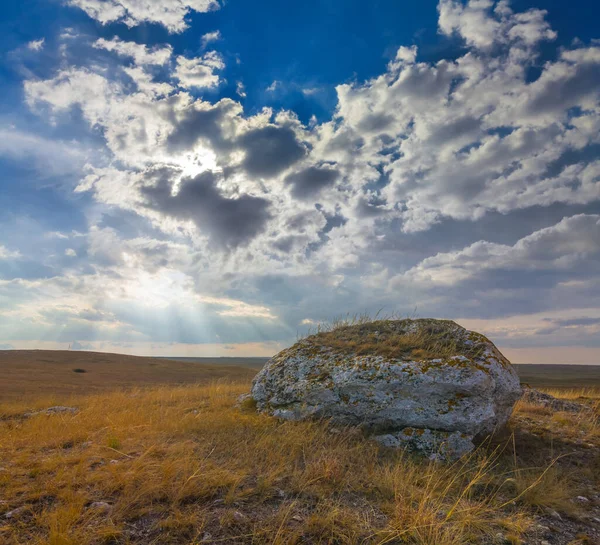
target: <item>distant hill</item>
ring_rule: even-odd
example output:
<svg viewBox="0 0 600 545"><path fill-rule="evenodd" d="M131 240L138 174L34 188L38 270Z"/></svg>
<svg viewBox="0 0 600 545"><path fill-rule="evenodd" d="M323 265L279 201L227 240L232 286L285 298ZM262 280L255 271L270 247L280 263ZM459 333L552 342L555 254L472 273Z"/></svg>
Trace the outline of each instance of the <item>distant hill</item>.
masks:
<svg viewBox="0 0 600 545"><path fill-rule="evenodd" d="M259 370L263 367L270 358L262 357L212 357L214 358L206 357L172 357L164 356L160 359L165 359L184 362L208 364L209 365L224 365L248 367Z"/></svg>
<svg viewBox="0 0 600 545"><path fill-rule="evenodd" d="M250 380L257 370L248 366L234 365L233 360L217 363L218 358L202 363L164 359L92 352L31 350L0 351L0 401L7 401L43 395L53 396L76 395L117 389L160 384L182 384L205 383L215 379L228 378L239 380Z"/></svg>
<svg viewBox="0 0 600 545"><path fill-rule="evenodd" d="M600 387L600 365L582 365L560 364L514 364L521 381L537 388L596 388Z"/></svg>

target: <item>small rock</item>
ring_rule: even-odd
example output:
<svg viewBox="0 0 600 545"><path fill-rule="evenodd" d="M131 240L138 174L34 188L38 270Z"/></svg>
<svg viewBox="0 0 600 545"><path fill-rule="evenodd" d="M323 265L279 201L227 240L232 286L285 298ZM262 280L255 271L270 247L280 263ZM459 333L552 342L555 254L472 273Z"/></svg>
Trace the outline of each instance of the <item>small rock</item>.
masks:
<svg viewBox="0 0 600 545"><path fill-rule="evenodd" d="M298 515L295 515L291 517L293 521L302 522L303 520L303 518L302 517Z"/></svg>
<svg viewBox="0 0 600 545"><path fill-rule="evenodd" d="M119 464L120 462L119 460L113 459L108 462L113 465Z"/></svg>
<svg viewBox="0 0 600 545"><path fill-rule="evenodd" d="M202 537L201 540L201 542L208 542L208 541L212 540L212 534L205 532Z"/></svg>
<svg viewBox="0 0 600 545"><path fill-rule="evenodd" d="M99 501L101 502L95 502L90 505L89 508L94 510L103 511L110 511L112 508L112 506L106 502Z"/></svg>
<svg viewBox="0 0 600 545"><path fill-rule="evenodd" d="M522 400L526 402L542 406L550 409L554 411L569 412L575 413L587 410L589 408L582 404L560 399L550 395L531 388L525 388L523 395Z"/></svg>
<svg viewBox="0 0 600 545"><path fill-rule="evenodd" d="M562 520L562 518L560 514L556 511L552 510L549 510L548 513L551 517L556 518L554 519Z"/></svg>
<svg viewBox="0 0 600 545"><path fill-rule="evenodd" d="M587 498L583 496L577 496L576 501L583 503L588 503L590 500Z"/></svg>
<svg viewBox="0 0 600 545"><path fill-rule="evenodd" d="M25 418L27 418L43 414L49 416L57 414L66 414L64 413L74 414L78 412L78 409L73 407L59 406L55 406L44 410L29 412L22 415Z"/></svg>
<svg viewBox="0 0 600 545"><path fill-rule="evenodd" d="M22 514L27 510L27 509L28 508L23 506L10 511L6 513L5 513L4 517L7 519L11 519L17 517Z"/></svg>
<svg viewBox="0 0 600 545"><path fill-rule="evenodd" d="M448 461L457 459L469 452L474 448L472 437L460 432L444 432L435 430L411 428L406 428L398 432L377 436L373 438L382 445L388 447L394 448L403 447L415 452L427 455L433 460L444 460Z"/></svg>
<svg viewBox="0 0 600 545"><path fill-rule="evenodd" d="M239 523L245 523L248 521L248 517L242 513L238 511L235 511L233 515L234 520Z"/></svg>
<svg viewBox="0 0 600 545"><path fill-rule="evenodd" d="M284 490L280 489L276 489L276 493L278 497L283 498L287 497L286 496L286 494Z"/></svg>
<svg viewBox="0 0 600 545"><path fill-rule="evenodd" d="M597 517L593 517L593 520L598 523L600 524L600 518Z"/></svg>
<svg viewBox="0 0 600 545"><path fill-rule="evenodd" d="M78 410L79 409L73 407L59 406L55 406L47 409L44 412L49 415L52 414L69 413L73 414L77 412Z"/></svg>
<svg viewBox="0 0 600 545"><path fill-rule="evenodd" d="M540 545L551 545L551 543L546 540L542 540L544 541L541 541Z"/></svg>

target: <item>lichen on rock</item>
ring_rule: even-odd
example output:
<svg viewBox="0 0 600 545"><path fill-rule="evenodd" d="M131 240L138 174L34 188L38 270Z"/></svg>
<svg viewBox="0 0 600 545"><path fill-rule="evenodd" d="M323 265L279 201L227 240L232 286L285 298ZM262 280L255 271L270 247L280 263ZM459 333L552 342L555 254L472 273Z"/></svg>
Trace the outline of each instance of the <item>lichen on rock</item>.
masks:
<svg viewBox="0 0 600 545"><path fill-rule="evenodd" d="M521 392L519 380L510 363L485 336L465 329L452 321L423 319L419 320L382 320L346 326L307 337L272 358L254 379L251 394L258 410L286 420L300 420L310 418L326 418L345 426L358 426L389 446L406 446L420 452L444 451L447 458L459 456L471 449L476 441L505 425ZM421 436L410 440L410 430L421 430Z"/></svg>

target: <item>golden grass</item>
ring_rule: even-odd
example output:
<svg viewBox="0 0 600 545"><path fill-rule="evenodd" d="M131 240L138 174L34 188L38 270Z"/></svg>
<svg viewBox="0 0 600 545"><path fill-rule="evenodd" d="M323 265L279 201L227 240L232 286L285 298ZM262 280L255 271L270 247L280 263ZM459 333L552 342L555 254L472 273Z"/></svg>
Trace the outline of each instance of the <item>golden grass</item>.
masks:
<svg viewBox="0 0 600 545"><path fill-rule="evenodd" d="M105 393L78 398L78 414L40 415L25 419L16 417L26 407L19 403L1 406L0 413L12 416L0 422L0 486L0 513L25 507L14 519L0 519L0 543L37 545L156 544L197 544L208 535L214 543L267 544L368 544L405 543L423 545L454 545L477 542L501 532L517 543L530 526L534 512L549 508L574 515L577 507L569 500L578 494L581 475L563 469L551 460L561 455L556 446L531 458L511 451L512 442L484 448L454 465L440 465L382 449L355 432L333 434L324 422L285 423L256 413L252 407L235 408L235 399L250 387L244 382ZM565 422L553 421L550 426L563 426L565 435L583 432L586 440L600 442L597 425L586 430L579 414L564 414ZM523 403L516 418L549 420ZM93 507L94 502L107 502L111 508Z"/></svg>
<svg viewBox="0 0 600 545"><path fill-rule="evenodd" d="M268 544L368 544L405 543L423 545L451 545L477 543L501 531L517 544L530 525L534 511L545 508L564 510L578 490L578 478L550 464L555 452L536 453L538 466L511 450L512 442L484 448L454 465L441 465L382 449L356 432L331 433L325 422L285 423L256 413L252 407L235 408L235 398L248 390L250 384L217 382L206 386L168 387L99 394L78 398L78 414L40 415L25 419L16 417L24 407L18 404L4 405L0 412L11 417L0 421L0 494L0 512L26 508L12 519L0 518L0 543L9 545L198 544L204 538L213 543ZM95 502L107 502L110 507L92 507ZM518 416L530 417L526 406Z"/></svg>

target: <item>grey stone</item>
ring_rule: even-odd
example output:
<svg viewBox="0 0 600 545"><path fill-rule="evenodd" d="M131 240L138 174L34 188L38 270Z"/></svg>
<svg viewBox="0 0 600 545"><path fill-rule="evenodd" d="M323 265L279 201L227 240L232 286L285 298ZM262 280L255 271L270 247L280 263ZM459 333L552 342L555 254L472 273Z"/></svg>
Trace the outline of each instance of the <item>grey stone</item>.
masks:
<svg viewBox="0 0 600 545"><path fill-rule="evenodd" d="M544 393L532 388L525 388L523 393L522 400L528 403L539 405L558 412L579 412L589 410L589 408L582 404L557 398L549 394Z"/></svg>
<svg viewBox="0 0 600 545"><path fill-rule="evenodd" d="M102 511L106 512L112 510L112 506L109 503L100 501L101 502L95 502L90 505L89 508L93 510Z"/></svg>
<svg viewBox="0 0 600 545"><path fill-rule="evenodd" d="M27 418L43 414L49 416L57 414L74 414L78 412L78 409L73 407L59 406L55 406L44 410L30 412L23 414L23 417Z"/></svg>
<svg viewBox="0 0 600 545"><path fill-rule="evenodd" d="M459 458L474 449L473 437L460 432L452 432L415 428L405 428L399 432L376 436L373 438L383 446L395 448L405 448L408 450L428 456L431 460L453 460Z"/></svg>
<svg viewBox="0 0 600 545"><path fill-rule="evenodd" d="M435 329L448 344L442 358L393 357L344 351L320 341L324 336L316 335L304 339L273 357L254 379L251 394L259 410L285 420L320 418L330 419L336 425L357 426L378 437L378 441L389 446L407 446L419 451L427 451L426 444L435 449L443 444L455 446L457 453L473 449L473 441L492 433L506 424L515 403L522 395L519 379L511 364L487 338L446 320L400 320L371 323L368 330L371 339L380 337L379 326L387 334L419 336ZM424 431L426 442L409 441L402 432L406 427ZM448 345L455 353L448 357ZM446 437L435 432L449 432ZM363 326L356 326L359 335Z"/></svg>
<svg viewBox="0 0 600 545"><path fill-rule="evenodd" d="M27 507L23 506L10 511L4 514L5 519L10 519L18 517L26 511L27 511Z"/></svg>

